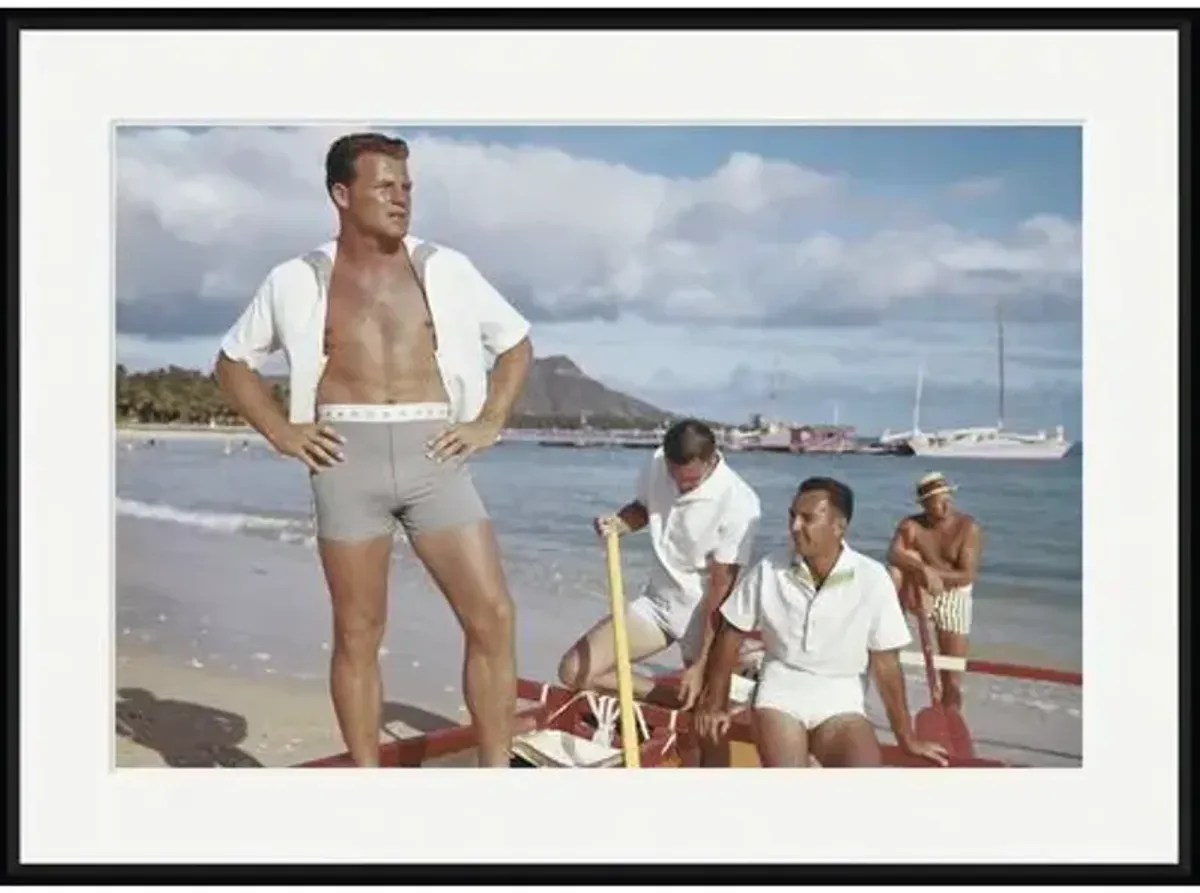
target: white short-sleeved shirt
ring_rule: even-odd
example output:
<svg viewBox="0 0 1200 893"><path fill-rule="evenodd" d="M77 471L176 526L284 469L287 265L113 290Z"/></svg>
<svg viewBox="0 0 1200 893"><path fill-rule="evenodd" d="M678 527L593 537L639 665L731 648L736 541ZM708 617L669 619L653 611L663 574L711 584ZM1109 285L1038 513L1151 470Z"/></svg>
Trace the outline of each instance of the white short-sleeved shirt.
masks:
<svg viewBox="0 0 1200 893"><path fill-rule="evenodd" d="M705 480L691 492L681 493L669 473L661 446L648 462L639 478L637 499L646 509L649 519L648 528L654 556L647 593L653 599L691 609L700 603L705 595L709 557L719 563L747 565L752 557L754 540L761 516L760 500L751 486L718 455L717 465Z"/></svg>
<svg viewBox="0 0 1200 893"><path fill-rule="evenodd" d="M861 676L868 668L868 652L898 649L910 644L911 637L894 585L884 565L844 544L842 554L819 591L808 569L790 548L766 555L743 575L720 610L727 621L744 632L758 631L762 633L766 658L812 673L831 676Z"/></svg>
<svg viewBox="0 0 1200 893"><path fill-rule="evenodd" d="M428 253L423 277L437 342L436 361L450 401L452 419L467 422L476 418L486 400L488 368L484 351L494 356L511 349L528 335L531 324L489 283L464 254L408 235L404 240L410 255L423 246ZM313 267L300 255L272 268L245 310L220 343L222 351L231 359L241 361L258 370L271 354L283 350L290 372L290 419L294 424L313 421L318 384L325 367L324 336L326 317L326 294ZM336 257L336 242L328 242L314 250L325 254L331 267Z"/></svg>

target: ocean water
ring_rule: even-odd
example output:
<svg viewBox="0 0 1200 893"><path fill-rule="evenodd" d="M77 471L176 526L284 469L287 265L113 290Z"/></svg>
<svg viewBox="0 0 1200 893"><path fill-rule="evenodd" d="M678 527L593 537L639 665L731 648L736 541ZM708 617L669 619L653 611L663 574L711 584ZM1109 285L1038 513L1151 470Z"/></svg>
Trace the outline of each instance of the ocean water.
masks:
<svg viewBox="0 0 1200 893"><path fill-rule="evenodd" d="M1082 541L1082 464L1077 457L1055 462L943 460L936 465L959 485L958 505L981 521L985 534L972 635L975 644L1012 647L1058 666L1077 667L1081 665ZM616 509L631 497L640 466L651 455L646 450L549 448L531 444L503 444L475 458L473 476L495 522L515 600L586 602L601 613L607 601L605 568L590 522L597 513ZM269 538L305 548L313 545L309 489L304 468L254 441L227 454L222 439L164 439L117 450L117 514L253 538ZM835 476L853 487L857 502L849 538L855 547L881 559L897 520L913 510L912 491L917 477L933 468L917 458L866 456L794 456L785 454L731 453L726 459L758 492L765 508L758 552L785 543L787 507L799 481L812 473ZM624 577L631 592L644 580L650 554L645 537L633 536L623 543Z"/></svg>

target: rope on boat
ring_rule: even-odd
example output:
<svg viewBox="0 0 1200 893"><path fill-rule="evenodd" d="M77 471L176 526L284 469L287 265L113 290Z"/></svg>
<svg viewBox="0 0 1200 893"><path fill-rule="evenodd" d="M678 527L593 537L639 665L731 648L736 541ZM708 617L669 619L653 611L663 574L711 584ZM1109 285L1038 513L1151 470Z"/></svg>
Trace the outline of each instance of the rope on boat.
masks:
<svg viewBox="0 0 1200 893"><path fill-rule="evenodd" d="M548 717L545 725L549 726L573 704L582 698L585 693L581 691L576 693L571 697L557 710ZM549 687L544 685L544 693Z"/></svg>
<svg viewBox="0 0 1200 893"><path fill-rule="evenodd" d="M585 698L589 708L597 722L597 728L592 737L593 742L611 745L620 715L619 701L616 697L597 693L589 690L584 690L576 693L546 719L546 725L549 726L577 701ZM640 704L634 702L634 715L644 739L649 739L650 735L649 728ZM673 711L671 715L671 730L675 728L677 712ZM544 685L543 690L543 704L549 687Z"/></svg>
<svg viewBox="0 0 1200 893"><path fill-rule="evenodd" d="M677 742L677 728L678 710L671 710L668 726L669 734L660 752L661 754L665 754Z"/></svg>
<svg viewBox="0 0 1200 893"><path fill-rule="evenodd" d="M514 737L512 750L513 754L535 765L551 765L577 768L615 765L620 759L620 753L612 744L621 715L619 698L586 690L575 693L546 719L539 730ZM554 728L552 724L576 703L585 699L598 727L589 738L572 731ZM635 703L633 714L645 741L650 739L650 731L640 704ZM677 721L676 712L671 713L670 728L674 729ZM541 701L546 702L549 686L543 686ZM675 741L673 733L663 752Z"/></svg>
<svg viewBox="0 0 1200 893"><path fill-rule="evenodd" d="M611 744L615 737L616 727L620 717L620 706L618 698L587 691L585 693L590 708L597 721L597 727L592 739L596 743ZM634 701L633 708L634 715L644 740L651 736L640 704Z"/></svg>

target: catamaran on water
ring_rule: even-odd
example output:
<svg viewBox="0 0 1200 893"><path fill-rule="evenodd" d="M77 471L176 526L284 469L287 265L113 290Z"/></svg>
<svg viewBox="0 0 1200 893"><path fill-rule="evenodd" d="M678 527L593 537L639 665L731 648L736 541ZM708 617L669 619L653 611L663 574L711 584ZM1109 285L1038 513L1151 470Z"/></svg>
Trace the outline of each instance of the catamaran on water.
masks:
<svg viewBox="0 0 1200 893"><path fill-rule="evenodd" d="M1066 438L1063 427L1058 425L1052 434L1042 431L1032 434L1020 434L1007 431L998 425L994 427L964 428L918 435L908 439L908 445L915 456L945 458L983 458L1033 460L1063 459L1073 446Z"/></svg>
<svg viewBox="0 0 1200 893"><path fill-rule="evenodd" d="M941 458L971 458L1041 460L1063 459L1074 445L1066 437L1063 425L1056 426L1052 432L1021 433L1005 428L1005 361L1003 317L1000 302L997 307L998 405L997 423L993 426L977 426L926 432L920 429L920 407L923 386L924 364L919 366L913 416L912 430L899 433L884 432L879 443L900 445L918 456Z"/></svg>

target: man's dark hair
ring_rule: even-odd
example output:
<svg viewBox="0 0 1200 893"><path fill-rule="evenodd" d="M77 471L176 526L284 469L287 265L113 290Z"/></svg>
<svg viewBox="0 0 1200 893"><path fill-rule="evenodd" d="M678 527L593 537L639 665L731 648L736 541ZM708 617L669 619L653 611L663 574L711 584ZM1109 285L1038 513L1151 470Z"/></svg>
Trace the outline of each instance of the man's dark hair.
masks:
<svg viewBox="0 0 1200 893"><path fill-rule="evenodd" d="M399 159L408 159L410 150L404 140L379 133L356 133L341 136L331 144L326 156L326 187L329 192L334 184L348 185L353 182L356 172L355 168L357 159L363 154L376 153Z"/></svg>
<svg viewBox="0 0 1200 893"><path fill-rule="evenodd" d="M664 458L673 465L684 465L698 459L706 461L712 457L716 450L716 438L710 427L697 419L685 419L674 424L666 432L663 439Z"/></svg>
<svg viewBox="0 0 1200 893"><path fill-rule="evenodd" d="M825 493L832 507L840 513L848 524L852 520L854 505L854 494L850 487L833 478L816 476L805 479L798 487L798 495L810 492L817 491Z"/></svg>

